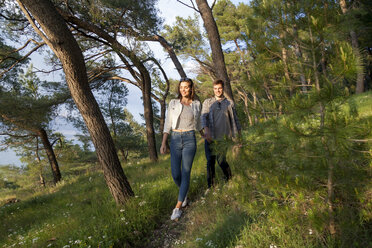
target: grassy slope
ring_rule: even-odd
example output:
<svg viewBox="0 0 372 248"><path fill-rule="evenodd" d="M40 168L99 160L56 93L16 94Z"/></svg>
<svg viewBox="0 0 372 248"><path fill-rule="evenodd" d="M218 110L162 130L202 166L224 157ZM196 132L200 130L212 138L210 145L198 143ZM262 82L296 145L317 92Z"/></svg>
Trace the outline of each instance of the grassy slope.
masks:
<svg viewBox="0 0 372 248"><path fill-rule="evenodd" d="M291 148L285 135L275 137L274 133L286 133L280 123L268 123L264 126L248 130L246 134L245 145L238 159L231 163L234 179L227 184L221 182L205 196L205 161L202 144L199 146L192 173L192 181L189 196L195 202L189 210L189 222L178 243L184 247L364 247L372 244L371 185L370 179L371 168L370 159L355 158L357 163L366 163L364 167L351 166L352 170L341 169L337 177L357 178L359 183L355 181L342 181L346 184L355 183L355 187L346 192L336 189L338 209L339 236L332 238L327 233L327 214L325 201L326 191L321 166L316 158L304 158L299 154L288 154ZM98 247L108 247L112 246L125 247L142 247L154 228L169 217L177 196L177 190L170 176L169 157L165 156L159 164L143 163L123 166L136 195L125 207L117 207L109 193L100 171L81 169L82 174L65 176L65 180L56 187L45 190L35 190L17 197L25 200L18 203L0 208L0 247ZM353 98L358 107L362 123L372 118L372 92ZM217 178L222 179L221 171L217 167Z"/></svg>

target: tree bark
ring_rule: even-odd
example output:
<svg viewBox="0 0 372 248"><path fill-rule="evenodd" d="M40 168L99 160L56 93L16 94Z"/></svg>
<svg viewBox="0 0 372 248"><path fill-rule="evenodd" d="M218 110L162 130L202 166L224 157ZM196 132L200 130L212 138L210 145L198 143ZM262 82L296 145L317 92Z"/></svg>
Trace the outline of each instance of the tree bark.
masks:
<svg viewBox="0 0 372 248"><path fill-rule="evenodd" d="M357 79L356 90L356 94L363 93L364 91L364 72L365 71L361 70L357 72ZM356 32L352 29L353 30L350 30L351 43L355 54L358 56L356 57L362 57L360 53L359 48L358 40ZM347 14L348 10L347 7L346 0L340 0L340 6L342 11L344 15Z"/></svg>
<svg viewBox="0 0 372 248"><path fill-rule="evenodd" d="M294 46L295 53L298 61L298 64L299 76L302 89L303 92L307 92L307 88L306 79L304 73L304 71L302 61L303 61L302 52L299 43L299 39L298 35L297 26L295 25L293 25Z"/></svg>
<svg viewBox="0 0 372 248"><path fill-rule="evenodd" d="M45 130L46 129L40 128L37 132L38 135L41 139L50 164L51 166L53 177L54 184L55 184L61 180L61 174L59 168L59 167L53 148L49 141L48 136Z"/></svg>
<svg viewBox="0 0 372 248"><path fill-rule="evenodd" d="M212 10L209 6L207 0L196 0L197 5L201 16L203 20L204 26L207 32L208 37L212 52L212 58L215 70L217 77L225 82L225 89L224 89L226 97L231 98L229 99L234 100L231 86L227 71L223 53L221 45L220 37L217 25L213 16Z"/></svg>
<svg viewBox="0 0 372 248"><path fill-rule="evenodd" d="M35 30L43 39L61 61L71 95L75 102L83 118L90 133L93 143L95 147L98 159L102 167L105 179L111 193L118 204L124 204L128 198L134 194L126 177L119 161L112 138L96 101L89 87L84 59L81 50L65 22L56 10L51 1L47 0L17 0L22 10ZM31 13L41 27L43 32L38 29L30 15Z"/></svg>

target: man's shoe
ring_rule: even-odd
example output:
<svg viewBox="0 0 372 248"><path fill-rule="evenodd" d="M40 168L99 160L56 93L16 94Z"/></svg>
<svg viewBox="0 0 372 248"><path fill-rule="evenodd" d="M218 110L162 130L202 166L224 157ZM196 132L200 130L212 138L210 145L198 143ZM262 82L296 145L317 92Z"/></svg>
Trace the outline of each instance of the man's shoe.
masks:
<svg viewBox="0 0 372 248"><path fill-rule="evenodd" d="M183 212L179 209L181 208L175 208L174 207L173 212L171 216L171 220L176 220L180 218L182 213Z"/></svg>
<svg viewBox="0 0 372 248"><path fill-rule="evenodd" d="M183 208L187 206L188 204L187 195L182 203L182 205L181 205Z"/></svg>

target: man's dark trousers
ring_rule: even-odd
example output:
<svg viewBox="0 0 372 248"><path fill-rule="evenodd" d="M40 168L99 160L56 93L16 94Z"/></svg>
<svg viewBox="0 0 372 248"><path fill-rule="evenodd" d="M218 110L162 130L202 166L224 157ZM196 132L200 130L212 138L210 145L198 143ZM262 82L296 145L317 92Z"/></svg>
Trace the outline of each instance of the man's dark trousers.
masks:
<svg viewBox="0 0 372 248"><path fill-rule="evenodd" d="M223 172L226 181L228 181L232 176L230 167L226 160L226 152L228 151L219 151L217 155L213 154L213 152L211 146L213 146L213 140L210 144L206 139L205 142L205 153L207 161L207 176L208 188L209 188L214 185L215 171L215 165L216 159Z"/></svg>

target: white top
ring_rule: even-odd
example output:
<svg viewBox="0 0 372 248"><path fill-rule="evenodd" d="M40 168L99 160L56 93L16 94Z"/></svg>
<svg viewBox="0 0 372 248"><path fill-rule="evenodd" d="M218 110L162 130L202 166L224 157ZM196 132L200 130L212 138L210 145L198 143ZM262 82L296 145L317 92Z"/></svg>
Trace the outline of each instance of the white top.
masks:
<svg viewBox="0 0 372 248"><path fill-rule="evenodd" d="M179 99L172 99L169 103L168 107L168 111L166 116L164 128L164 133L170 133L170 131L176 129L177 124L182 111L183 107ZM192 110L194 117L192 128L193 129L199 132L202 128L200 121L201 107L201 102L197 100L193 100L190 106Z"/></svg>
<svg viewBox="0 0 372 248"><path fill-rule="evenodd" d="M192 109L193 108L189 105L187 105L183 104L181 113L178 119L177 126L176 124L176 129L179 130L187 131L194 130L194 115Z"/></svg>

